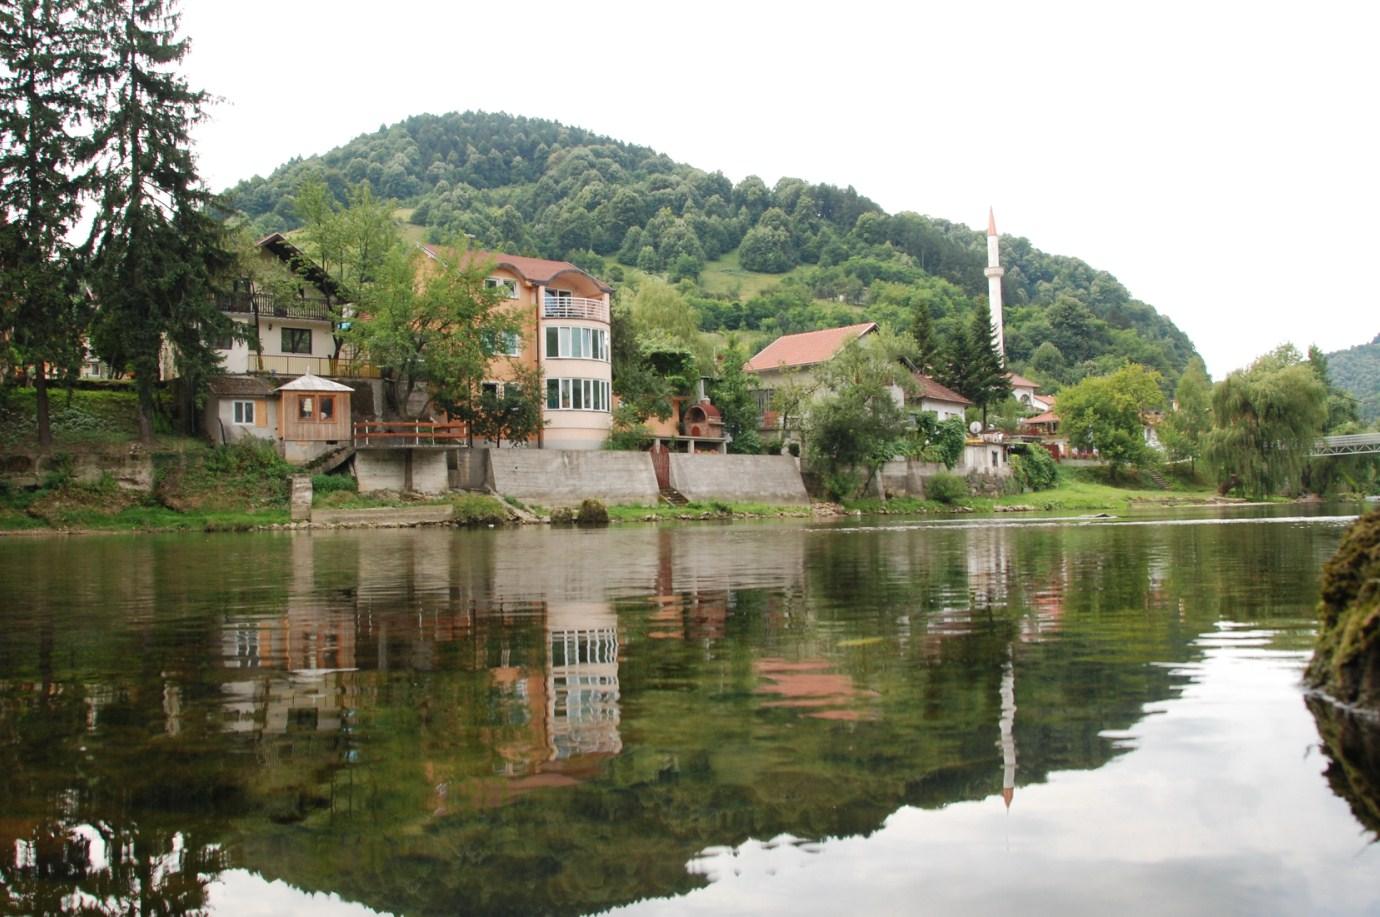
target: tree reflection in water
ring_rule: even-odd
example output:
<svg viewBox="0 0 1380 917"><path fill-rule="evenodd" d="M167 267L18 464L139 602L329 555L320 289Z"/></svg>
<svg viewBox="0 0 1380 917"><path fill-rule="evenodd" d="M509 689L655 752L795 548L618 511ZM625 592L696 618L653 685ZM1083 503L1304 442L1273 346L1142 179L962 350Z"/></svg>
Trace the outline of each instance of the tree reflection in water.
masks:
<svg viewBox="0 0 1380 917"><path fill-rule="evenodd" d="M1242 537L1201 528L925 527L840 531L805 524L574 532L391 531L0 545L0 586L12 599L0 665L0 867L12 912L77 909L184 912L205 908L207 881L231 866L395 912L584 911L689 889L704 880L685 866L707 849L773 837L807 839L873 832L895 809L1010 794L1056 769L1096 768L1119 752L1102 734L1135 723L1147 702L1173 695L1179 683L1164 661L1186 660L1227 604L1240 617L1298 619L1313 597L1298 571L1332 548L1328 536L1279 526Z"/></svg>

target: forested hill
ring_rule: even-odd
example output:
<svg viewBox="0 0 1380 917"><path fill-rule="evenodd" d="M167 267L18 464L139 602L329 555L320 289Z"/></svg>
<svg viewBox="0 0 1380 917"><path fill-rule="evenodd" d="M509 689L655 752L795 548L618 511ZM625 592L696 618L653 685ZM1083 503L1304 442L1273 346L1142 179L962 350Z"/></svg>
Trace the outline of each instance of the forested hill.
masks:
<svg viewBox="0 0 1380 917"><path fill-rule="evenodd" d="M705 172L648 149L549 121L471 112L415 116L316 157L291 161L266 178L254 177L228 190L230 199L260 231L286 230L298 224L293 197L305 178L319 175L343 201L347 188L366 179L379 195L394 198L434 240L467 232L483 247L574 261L616 282L648 272L691 281L703 330L749 330L772 335L871 319L905 327L915 306L926 305L941 332L986 297L984 236L961 225L908 212L890 215L857 191L785 177L770 188L754 175L734 184L720 172ZM1176 379L1195 350L1187 336L1147 304L1134 299L1114 277L1071 257L1044 254L1019 237L1002 237L1007 349L1013 365L1054 387L1131 358Z"/></svg>
<svg viewBox="0 0 1380 917"><path fill-rule="evenodd" d="M1349 392L1359 400L1359 414L1363 422L1380 421L1380 333L1369 343L1355 346L1348 349L1327 354L1326 358L1332 381L1339 387Z"/></svg>

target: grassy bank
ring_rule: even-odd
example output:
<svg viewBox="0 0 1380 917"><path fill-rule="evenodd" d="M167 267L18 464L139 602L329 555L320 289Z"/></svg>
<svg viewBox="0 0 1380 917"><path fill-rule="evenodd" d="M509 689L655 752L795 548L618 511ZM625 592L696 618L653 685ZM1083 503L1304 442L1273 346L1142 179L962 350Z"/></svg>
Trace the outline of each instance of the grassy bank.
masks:
<svg viewBox="0 0 1380 917"><path fill-rule="evenodd" d="M695 501L681 506L674 506L665 504L609 506L607 510L611 522L641 522L679 520L690 521L743 518L807 517L812 515L812 507L749 502L745 503L720 501L702 502Z"/></svg>
<svg viewBox="0 0 1380 917"><path fill-rule="evenodd" d="M1220 498L1214 489L1204 484L1173 481L1168 489L1147 486L1133 478L1115 483L1106 482L1100 469L1081 469L1061 468L1058 485L1051 489L994 497L967 497L948 504L906 497L891 498L885 503L871 498L844 502L849 511L898 514L917 513L1032 511L1100 512L1125 511L1132 508L1150 506L1204 505L1226 502L1241 502Z"/></svg>

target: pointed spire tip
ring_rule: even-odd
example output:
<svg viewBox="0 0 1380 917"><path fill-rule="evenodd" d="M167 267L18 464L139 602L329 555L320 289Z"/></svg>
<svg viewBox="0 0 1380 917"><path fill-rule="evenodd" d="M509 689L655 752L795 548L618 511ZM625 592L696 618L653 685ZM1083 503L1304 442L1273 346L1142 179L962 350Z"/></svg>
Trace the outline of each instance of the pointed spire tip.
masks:
<svg viewBox="0 0 1380 917"><path fill-rule="evenodd" d="M997 236L997 232L993 208L989 206L989 218L987 234L990 236Z"/></svg>

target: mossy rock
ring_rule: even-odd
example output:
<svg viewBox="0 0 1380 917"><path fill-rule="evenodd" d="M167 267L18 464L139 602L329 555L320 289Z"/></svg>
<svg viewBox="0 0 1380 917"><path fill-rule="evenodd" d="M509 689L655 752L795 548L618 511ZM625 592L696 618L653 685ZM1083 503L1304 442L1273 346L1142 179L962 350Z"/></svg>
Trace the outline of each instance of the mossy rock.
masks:
<svg viewBox="0 0 1380 917"><path fill-rule="evenodd" d="M576 523L583 526L602 525L607 525L610 521L606 506L600 501L592 499L585 499L581 503L576 514Z"/></svg>
<svg viewBox="0 0 1380 917"><path fill-rule="evenodd" d="M1320 629L1313 659L1308 670L1308 682L1344 704L1380 710L1380 510L1361 517L1347 530L1337 551L1324 567L1321 600L1319 604Z"/></svg>

